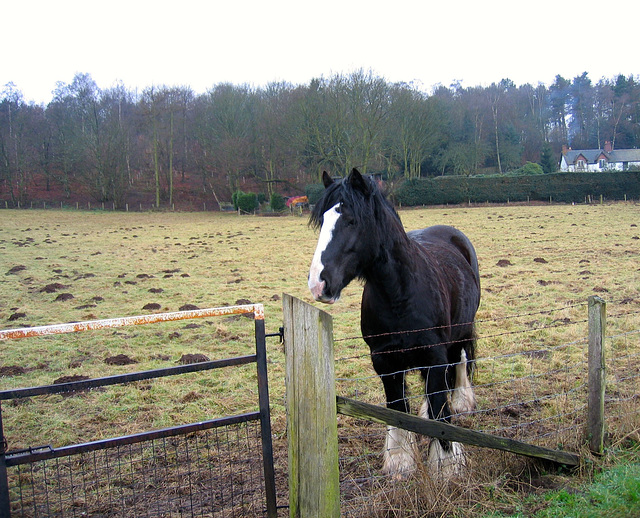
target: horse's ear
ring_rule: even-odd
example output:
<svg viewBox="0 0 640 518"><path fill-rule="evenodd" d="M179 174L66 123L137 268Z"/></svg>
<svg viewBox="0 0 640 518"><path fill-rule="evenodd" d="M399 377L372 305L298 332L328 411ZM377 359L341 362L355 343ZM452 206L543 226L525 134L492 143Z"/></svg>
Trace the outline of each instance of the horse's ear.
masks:
<svg viewBox="0 0 640 518"><path fill-rule="evenodd" d="M352 188L361 192L367 197L370 193L370 188L366 180L359 171L354 167L349 175L347 180L349 184Z"/></svg>
<svg viewBox="0 0 640 518"><path fill-rule="evenodd" d="M323 183L326 189L327 188L328 188L334 181L326 171L323 171L322 178Z"/></svg>

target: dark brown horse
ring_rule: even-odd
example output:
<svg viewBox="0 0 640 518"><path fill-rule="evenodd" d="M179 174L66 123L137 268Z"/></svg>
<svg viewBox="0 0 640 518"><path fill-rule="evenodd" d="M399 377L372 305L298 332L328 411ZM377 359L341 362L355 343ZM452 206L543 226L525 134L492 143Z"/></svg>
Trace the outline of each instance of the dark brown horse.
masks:
<svg viewBox="0 0 640 518"><path fill-rule="evenodd" d="M370 348L374 368L383 381L388 408L409 412L410 408L406 395L405 373L407 369L419 369L424 380L426 398L420 410L420 416L449 422L452 412L470 411L476 404L469 377L475 354L474 318L481 298L477 257L471 242L462 232L451 227L440 225L406 233L398 215L374 181L354 169L346 179L334 181L324 172L323 179L326 189L311 213L311 223L321 231L309 274L309 287L315 300L331 304L337 301L343 288L355 278L365 281L361 309L361 328L364 339ZM390 426L387 433L384 468L387 473L400 476L415 469L415 439L412 433ZM439 471L455 471L464 461L460 444L441 440L432 440L429 451L429 464Z"/></svg>

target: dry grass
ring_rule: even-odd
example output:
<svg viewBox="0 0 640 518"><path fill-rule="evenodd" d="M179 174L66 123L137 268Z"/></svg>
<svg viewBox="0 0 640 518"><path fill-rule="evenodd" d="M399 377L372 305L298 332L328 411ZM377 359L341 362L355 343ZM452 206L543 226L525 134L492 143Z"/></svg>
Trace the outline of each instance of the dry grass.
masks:
<svg viewBox="0 0 640 518"><path fill-rule="evenodd" d="M213 213L86 213L35 211L1 211L0 246L0 329L142 314L152 311L175 311L188 304L206 308L247 301L264 303L268 333L277 330L282 320L280 297L283 291L308 301L306 275L317 237L302 217L266 218ZM610 395L637 390L639 335L623 335L640 329L639 205L623 203L613 205L573 206L514 206L402 210L401 217L408 230L443 222L464 230L477 247L483 286L478 328L480 362L477 379L481 408L517 406L525 400L518 384L531 375L585 360L583 348L573 347L545 356L527 354L586 338L586 298L595 293L608 301L608 335L617 336L607 345L619 360L610 381ZM255 371L249 367L188 377L186 381L169 379L92 392L72 397L50 396L3 407L6 434L12 448L50 444L57 446L255 409ZM66 375L102 376L172 365L184 354L202 353L212 359L250 353L254 326L247 318L209 319L192 323L164 324L80 335L18 340L2 344L0 355L0 389L47 384ZM487 486L501 492L503 502L520 493L527 480L542 476L534 465L504 454L471 453L474 469L469 478L444 491L424 477L392 487L378 477L382 430L373 428L370 439L360 439L369 428L352 420L340 422L345 443L364 442L370 463L355 455L348 468L369 470L378 487L372 498L368 481L350 485L355 502L359 491L376 510L373 516L421 516L477 512L490 501ZM340 391L379 403L383 396L359 333L360 285L346 288L340 301L328 309L333 316ZM560 397L539 406L531 405L523 412L478 416L475 425L492 430L526 421L533 414L554 416L574 407L575 401ZM274 430L278 439L284 434L284 363L281 345L268 341ZM610 424L611 441L637 440L638 411L628 410ZM536 395L542 395L551 381L570 388L581 375L564 371L553 378L536 379ZM580 447L579 423L567 431L568 437L553 435L550 441ZM108 365L104 359L121 353L138 362L130 365ZM637 400L609 403L637 408ZM142 309L148 303L159 304L159 310ZM516 429L519 434L529 433L526 427ZM347 471L345 477L362 478ZM626 380L624 372L636 373Z"/></svg>

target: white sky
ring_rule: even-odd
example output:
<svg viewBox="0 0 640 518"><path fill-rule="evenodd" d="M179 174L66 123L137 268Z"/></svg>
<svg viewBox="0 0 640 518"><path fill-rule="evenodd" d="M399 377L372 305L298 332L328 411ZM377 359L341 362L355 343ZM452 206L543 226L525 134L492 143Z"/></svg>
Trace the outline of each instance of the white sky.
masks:
<svg viewBox="0 0 640 518"><path fill-rule="evenodd" d="M595 84L601 77L614 78L618 73L640 75L640 40L636 32L640 7L638 0L613 0L594 2L587 0L422 0L370 1L354 0L273 0L269 1L247 0L112 0L105 2L82 0L8 0L2 8L0 64L0 92L12 81L28 101L47 103L58 80L69 84L76 73L90 73L100 88L107 88L121 81L125 87L142 89L152 85L186 85L201 93L221 82L262 86L274 80L306 85L312 78L350 72L363 67L392 82L411 82L428 92L436 83L448 86L457 79L464 86L488 85L507 77L518 84L552 83L557 73L570 80L585 71Z"/></svg>

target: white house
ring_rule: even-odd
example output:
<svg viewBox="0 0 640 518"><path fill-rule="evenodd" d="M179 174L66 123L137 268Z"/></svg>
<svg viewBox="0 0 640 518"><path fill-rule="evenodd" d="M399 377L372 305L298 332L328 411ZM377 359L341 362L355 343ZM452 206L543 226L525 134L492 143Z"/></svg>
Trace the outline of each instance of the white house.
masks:
<svg viewBox="0 0 640 518"><path fill-rule="evenodd" d="M563 146L562 156L559 169L563 172L589 172L622 171L627 170L631 167L640 168L640 149L631 149L613 150L610 142L606 141L603 149L572 150Z"/></svg>

